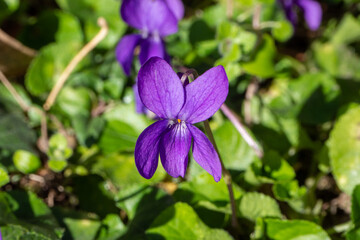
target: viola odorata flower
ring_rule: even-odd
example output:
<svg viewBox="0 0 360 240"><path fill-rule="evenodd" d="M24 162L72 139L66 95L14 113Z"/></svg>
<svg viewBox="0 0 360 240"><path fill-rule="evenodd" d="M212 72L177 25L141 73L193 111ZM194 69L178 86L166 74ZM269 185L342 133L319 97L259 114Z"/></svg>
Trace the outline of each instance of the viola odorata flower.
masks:
<svg viewBox="0 0 360 240"><path fill-rule="evenodd" d="M288 20L295 26L298 20L296 11L298 7L299 8L303 11L304 17L305 20L309 28L310 29L314 31L318 29L320 27L322 16L322 10L320 5L317 1L313 0L279 0L285 12L285 14Z"/></svg>
<svg viewBox="0 0 360 240"><path fill-rule="evenodd" d="M142 132L137 141L135 149L135 161L138 171L143 177L148 179L152 177L156 170L158 165L159 155L163 166L167 173L175 178L180 176L184 178L188 163L188 155L191 145L194 160L204 169L213 176L215 181L220 181L222 169L218 154L211 143L203 132L193 125L194 124L208 119L219 109L226 99L228 92L228 80L224 68L221 66L214 67L207 71L192 82L184 85L178 75L174 72L169 64L161 58L153 57L146 62L141 68L138 75L138 88L140 97L144 105L151 111L157 115L159 120L151 125Z"/></svg>
<svg viewBox="0 0 360 240"><path fill-rule="evenodd" d="M124 0L120 10L123 20L129 25L139 30L140 34L130 34L123 37L118 44L116 48L116 58L123 68L125 74L129 75L130 73L135 48L140 45L140 50L139 59L142 66L151 56L157 56L165 59L169 58L166 52L163 37L177 32L178 28L178 22L183 16L184 12L184 8L181 0Z"/></svg>

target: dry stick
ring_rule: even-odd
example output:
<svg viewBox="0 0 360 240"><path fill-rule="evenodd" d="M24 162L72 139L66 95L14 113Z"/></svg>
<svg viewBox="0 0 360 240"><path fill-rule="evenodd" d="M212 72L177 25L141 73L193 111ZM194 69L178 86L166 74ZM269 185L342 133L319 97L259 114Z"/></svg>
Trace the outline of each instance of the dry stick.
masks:
<svg viewBox="0 0 360 240"><path fill-rule="evenodd" d="M260 29L260 25L261 9L261 4L259 3L255 5L255 7L253 17L252 23L253 29L258 30Z"/></svg>
<svg viewBox="0 0 360 240"><path fill-rule="evenodd" d="M246 130L244 126L242 124L238 116L230 109L228 107L226 104L223 104L220 109L221 109L224 114L232 123L246 142L255 152L258 157L261 158L263 157L263 152L262 150L257 143L249 134Z"/></svg>
<svg viewBox="0 0 360 240"><path fill-rule="evenodd" d="M236 204L233 191L232 184L232 178L230 172L226 169L222 160L212 133L208 120L204 121L205 130L209 138L215 149L218 154L221 163L223 176L224 176L224 180L226 184L228 189L231 206L232 216L232 224L233 228L239 232L240 232L240 228L238 222L236 212Z"/></svg>
<svg viewBox="0 0 360 240"><path fill-rule="evenodd" d="M233 0L227 0L226 5L226 15L228 18L232 18L233 16L233 6L234 8Z"/></svg>
<svg viewBox="0 0 360 240"><path fill-rule="evenodd" d="M71 61L62 73L49 95L43 107L46 111L50 109L53 104L54 103L57 96L64 84L72 72L81 60L93 49L105 38L108 32L108 27L107 23L105 19L101 17L101 18L98 19L98 24L101 28L98 34L88 43L83 47L80 51Z"/></svg>
<svg viewBox="0 0 360 240"><path fill-rule="evenodd" d="M22 98L17 92L6 77L0 69L0 81L4 84L7 89L11 94L19 105L24 112L26 112L28 111L30 107L29 106Z"/></svg>
<svg viewBox="0 0 360 240"><path fill-rule="evenodd" d="M258 82L255 76L254 78L250 83L246 91L245 97L244 108L244 112L245 122L247 125L251 125L252 124L251 109L251 100L255 94L258 89Z"/></svg>

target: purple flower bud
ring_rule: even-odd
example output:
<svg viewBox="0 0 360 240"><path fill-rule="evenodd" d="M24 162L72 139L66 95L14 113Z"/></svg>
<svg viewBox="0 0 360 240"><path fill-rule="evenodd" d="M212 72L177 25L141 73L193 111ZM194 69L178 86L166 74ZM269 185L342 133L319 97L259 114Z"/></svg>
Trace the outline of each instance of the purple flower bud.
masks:
<svg viewBox="0 0 360 240"><path fill-rule="evenodd" d="M316 30L320 27L322 16L322 11L321 7L319 3L313 0L279 0L279 1L284 9L287 19L295 26L297 22L296 7L300 8L303 12L305 20L308 26L312 31Z"/></svg>
<svg viewBox="0 0 360 240"><path fill-rule="evenodd" d="M137 46L140 46L140 56L139 54L140 63L144 64L150 57L157 56L167 60L168 56L162 38L178 31L178 22L183 16L184 12L184 8L181 0L124 0L121 7L121 15L124 21L131 26L139 30L141 34L132 34L124 36L117 45L115 54L118 61L123 68L125 74L129 75L130 73L134 51Z"/></svg>

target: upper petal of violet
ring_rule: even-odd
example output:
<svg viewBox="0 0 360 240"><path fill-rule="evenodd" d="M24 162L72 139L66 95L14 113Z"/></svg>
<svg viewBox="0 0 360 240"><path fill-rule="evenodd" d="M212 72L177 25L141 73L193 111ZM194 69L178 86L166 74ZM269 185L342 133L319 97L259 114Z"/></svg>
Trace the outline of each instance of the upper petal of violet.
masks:
<svg viewBox="0 0 360 240"><path fill-rule="evenodd" d="M177 26L178 22L174 14L168 6L166 0L124 0L122 4L120 12L123 19L126 22L131 26L149 33L153 33L157 32L159 35L164 36L177 32L178 27Z"/></svg>
<svg viewBox="0 0 360 240"><path fill-rule="evenodd" d="M217 182L221 179L222 169L221 165L220 160L216 151L213 146L204 133L194 126L187 124L193 138L193 150L192 148L194 160L204 169L213 176L215 181Z"/></svg>
<svg viewBox="0 0 360 240"><path fill-rule="evenodd" d="M168 6L171 10L177 19L178 20L182 19L184 15L184 8L183 4L181 0L166 0Z"/></svg>
<svg viewBox="0 0 360 240"><path fill-rule="evenodd" d="M126 75L129 75L130 73L132 62L135 47L139 44L141 40L141 36L137 34L131 34L123 37L118 44L115 51L116 58L117 60L121 65Z"/></svg>
<svg viewBox="0 0 360 240"><path fill-rule="evenodd" d="M158 165L159 149L159 144L163 133L167 128L168 124L168 120L162 120L154 123L145 129L140 135L136 143L135 150L135 160L136 166L139 172L143 177L147 179L151 178L154 174L156 170Z"/></svg>
<svg viewBox="0 0 360 240"><path fill-rule="evenodd" d="M185 123L184 122L178 123L177 122L171 127L163 134L160 146L160 156L162 164L167 173L173 177L176 178L180 176L184 177L186 172L188 161L188 154L190 149L191 143L191 135Z"/></svg>
<svg viewBox="0 0 360 240"><path fill-rule="evenodd" d="M298 6L302 9L304 13L304 17L309 28L314 31L318 29L321 23L322 15L322 10L320 5L318 2L311 0L297 0L296 2Z"/></svg>
<svg viewBox="0 0 360 240"><path fill-rule="evenodd" d="M221 106L225 101L228 94L228 79L225 71L222 66L214 67L207 71L185 87L185 97L186 101L178 116L178 118L185 121L189 123L195 123L203 121L211 117Z"/></svg>
<svg viewBox="0 0 360 240"><path fill-rule="evenodd" d="M175 119L184 103L184 90L181 81L177 75L166 61L158 57L152 57L142 66L138 74L138 88L140 97L145 106L159 117L166 119Z"/></svg>

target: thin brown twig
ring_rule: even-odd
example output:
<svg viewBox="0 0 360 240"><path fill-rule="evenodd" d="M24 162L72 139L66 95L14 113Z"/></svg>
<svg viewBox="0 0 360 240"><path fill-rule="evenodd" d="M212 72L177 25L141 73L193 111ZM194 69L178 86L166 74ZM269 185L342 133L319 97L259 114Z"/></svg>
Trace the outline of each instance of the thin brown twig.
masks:
<svg viewBox="0 0 360 240"><path fill-rule="evenodd" d="M28 111L30 107L23 99L18 93L7 78L6 77L0 69L0 80L11 94L19 105L24 112L26 112Z"/></svg>
<svg viewBox="0 0 360 240"><path fill-rule="evenodd" d="M260 25L261 11L261 4L259 3L255 5L254 13L253 16L252 25L254 30L258 30L260 29Z"/></svg>
<svg viewBox="0 0 360 240"><path fill-rule="evenodd" d="M103 17L98 19L98 24L101 28L97 35L78 52L78 53L71 61L67 66L60 76L58 81L56 83L49 95L43 107L46 111L49 110L55 101L58 94L62 88L64 84L72 72L81 60L92 50L105 38L108 32L108 26L106 21Z"/></svg>
<svg viewBox="0 0 360 240"><path fill-rule="evenodd" d="M231 122L238 131L245 141L255 152L258 157L261 158L263 157L263 152L259 145L257 143L250 135L242 124L239 117L224 103L220 108L224 114Z"/></svg>
<svg viewBox="0 0 360 240"><path fill-rule="evenodd" d="M233 0L227 0L226 5L226 15L228 18L232 18L233 16L233 9L234 5Z"/></svg>
<svg viewBox="0 0 360 240"><path fill-rule="evenodd" d="M3 42L22 53L30 57L34 57L36 55L36 51L24 45L20 42L14 38L7 34L7 33L0 29L0 38L2 42Z"/></svg>
<svg viewBox="0 0 360 240"><path fill-rule="evenodd" d="M256 78L254 76L254 78L250 83L246 91L245 95L244 110L244 114L245 122L247 125L251 125L252 123L251 104L251 100L255 94L258 89L258 82Z"/></svg>

